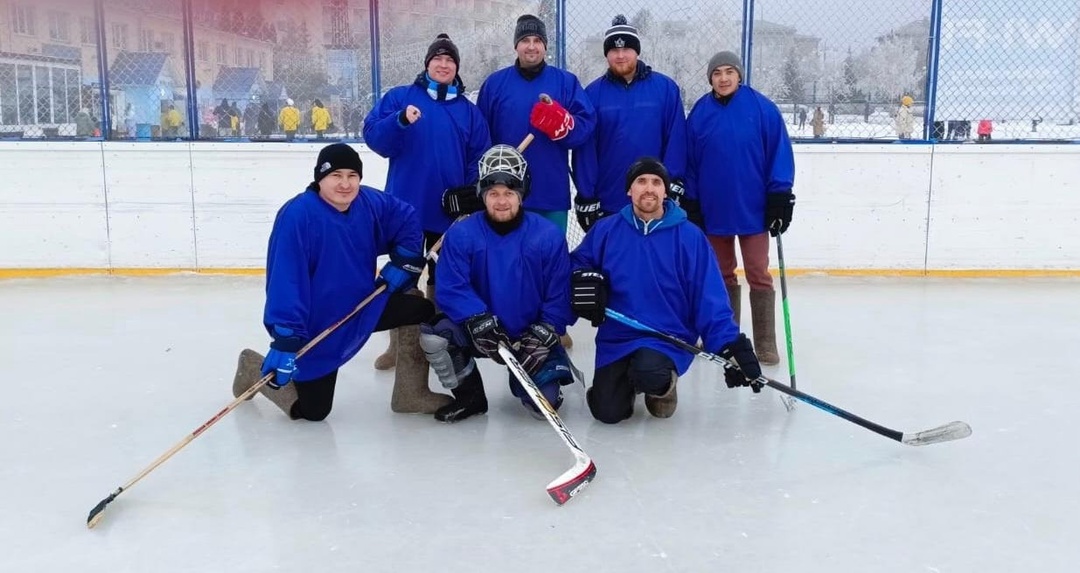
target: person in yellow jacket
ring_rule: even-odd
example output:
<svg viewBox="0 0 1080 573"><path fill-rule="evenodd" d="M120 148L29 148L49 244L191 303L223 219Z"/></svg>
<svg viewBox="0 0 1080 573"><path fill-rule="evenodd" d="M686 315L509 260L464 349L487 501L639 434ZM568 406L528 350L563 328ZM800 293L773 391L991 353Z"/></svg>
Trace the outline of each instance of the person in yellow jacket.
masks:
<svg viewBox="0 0 1080 573"><path fill-rule="evenodd" d="M293 99L286 99L286 106L281 109L278 116L278 122L285 134L286 141L292 141L299 127L301 117L299 109L295 107Z"/></svg>
<svg viewBox="0 0 1080 573"><path fill-rule="evenodd" d="M179 130L183 123L183 118L173 104L170 104L166 112L162 114L161 120L162 130L162 134L164 138L175 138L179 137Z"/></svg>
<svg viewBox="0 0 1080 573"><path fill-rule="evenodd" d="M315 133L317 139L323 139L324 132L328 129L331 123L331 117L329 112L323 105L319 99L314 99L311 114L312 127Z"/></svg>

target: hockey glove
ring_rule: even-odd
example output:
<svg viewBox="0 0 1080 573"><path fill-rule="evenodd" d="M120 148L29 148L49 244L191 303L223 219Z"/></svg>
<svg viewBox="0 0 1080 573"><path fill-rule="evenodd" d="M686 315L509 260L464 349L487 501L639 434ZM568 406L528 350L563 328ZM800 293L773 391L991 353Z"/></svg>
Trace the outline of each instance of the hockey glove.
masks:
<svg viewBox="0 0 1080 573"><path fill-rule="evenodd" d="M769 193L768 192L765 211L765 223L770 235L774 237L786 231L791 223L795 201L795 196L790 190L781 192Z"/></svg>
<svg viewBox="0 0 1080 573"><path fill-rule="evenodd" d="M599 326L604 320L608 297L608 286L606 277L600 272L589 269L578 269L571 274L571 304L573 312L578 316L590 321L594 327Z"/></svg>
<svg viewBox="0 0 1080 573"><path fill-rule="evenodd" d="M275 376L266 383L271 387L276 389L286 385L292 380L298 371L295 364L296 354L304 345L304 341L290 328L275 325L272 330L273 341L261 367L261 373L264 377L274 371Z"/></svg>
<svg viewBox="0 0 1080 573"><path fill-rule="evenodd" d="M575 127L574 117L557 101L551 100L550 103L538 102L534 104L530 116L530 123L534 128L543 133L552 141L557 141L567 136Z"/></svg>
<svg viewBox="0 0 1080 573"><path fill-rule="evenodd" d="M600 208L600 203L599 199L587 199L577 195L574 200L574 208L577 220L583 231L588 232L595 223L606 215Z"/></svg>
<svg viewBox="0 0 1080 573"><path fill-rule="evenodd" d="M735 365L735 368L726 368L724 372L725 382L729 388L735 388L739 386L750 386L754 393L759 393L762 387L761 383L756 380L762 376L761 369L751 343L744 333L740 333L736 339L723 347L717 354Z"/></svg>
<svg viewBox="0 0 1080 573"><path fill-rule="evenodd" d="M682 206L686 191L681 180L672 180L668 188L667 197L669 198L677 205Z"/></svg>
<svg viewBox="0 0 1080 573"><path fill-rule="evenodd" d="M441 200L442 209L445 214L452 219L456 219L461 216L470 214L484 209L484 204L477 191L477 184L463 186L446 189L443 194Z"/></svg>
<svg viewBox="0 0 1080 573"><path fill-rule="evenodd" d="M385 284L391 293L401 292L415 286L425 264L425 259L422 254L397 246L390 252L390 262L383 267L376 282L376 287Z"/></svg>
<svg viewBox="0 0 1080 573"><path fill-rule="evenodd" d="M530 325L521 336L517 354L523 367L530 376L536 374L546 361L553 347L560 341L552 325L540 322Z"/></svg>
<svg viewBox="0 0 1080 573"><path fill-rule="evenodd" d="M488 312L473 316L466 321L466 329L472 342L472 344L478 355L490 358L503 365L503 363L498 354L498 348L500 343L510 346L511 342L508 334L497 317Z"/></svg>

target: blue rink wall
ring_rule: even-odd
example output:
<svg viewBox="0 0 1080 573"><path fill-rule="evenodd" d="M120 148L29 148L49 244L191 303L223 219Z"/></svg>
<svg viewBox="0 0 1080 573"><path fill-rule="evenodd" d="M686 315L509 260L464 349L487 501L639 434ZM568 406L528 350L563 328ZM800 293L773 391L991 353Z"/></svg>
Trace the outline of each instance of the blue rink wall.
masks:
<svg viewBox="0 0 1080 573"><path fill-rule="evenodd" d="M0 278L102 273L154 274L184 271L255 274L264 268L267 237L277 208L309 183L319 144L172 142L21 142L0 144ZM1073 145L984 145L825 144L796 146L796 210L791 230L784 236L787 267L794 273L993 276L1080 275L1080 147ZM380 188L385 184L387 161L357 143L364 162L364 184ZM569 232L571 247L580 239L580 228Z"/></svg>

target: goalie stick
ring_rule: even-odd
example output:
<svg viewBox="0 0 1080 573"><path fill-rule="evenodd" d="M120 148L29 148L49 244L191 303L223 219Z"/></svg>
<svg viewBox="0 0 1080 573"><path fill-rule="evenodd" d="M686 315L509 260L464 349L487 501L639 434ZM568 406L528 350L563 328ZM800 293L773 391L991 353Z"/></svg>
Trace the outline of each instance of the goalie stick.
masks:
<svg viewBox="0 0 1080 573"><path fill-rule="evenodd" d="M881 435L907 445L920 446L970 437L972 430L966 422L956 421L941 426L915 433L903 432L886 427L865 419L810 395L763 376L753 382L774 389L815 407ZM736 365L720 356L707 352L676 337L656 330L616 311L609 308L604 311L606 316L633 328L654 335L675 345L684 350L695 354L720 365L725 368L737 368Z"/></svg>
<svg viewBox="0 0 1080 573"><path fill-rule="evenodd" d="M87 519L87 528L93 528L103 517L103 512L109 504L125 491L129 489L208 429L245 401L249 399L273 378L275 372L271 372L263 377L224 408L141 471L138 475L112 493L97 504L90 512ZM337 322L328 327L305 345L297 352L296 358L300 357L357 314L377 296L386 290L387 286L383 284L378 287L355 307L351 312Z"/></svg>
<svg viewBox="0 0 1080 573"><path fill-rule="evenodd" d="M577 494L594 479L597 471L592 459L581 449L554 409L547 400L508 347L501 343L497 352L513 373L546 420L556 431L574 455L576 461L572 467L547 485L546 489L550 497L559 505L563 505Z"/></svg>

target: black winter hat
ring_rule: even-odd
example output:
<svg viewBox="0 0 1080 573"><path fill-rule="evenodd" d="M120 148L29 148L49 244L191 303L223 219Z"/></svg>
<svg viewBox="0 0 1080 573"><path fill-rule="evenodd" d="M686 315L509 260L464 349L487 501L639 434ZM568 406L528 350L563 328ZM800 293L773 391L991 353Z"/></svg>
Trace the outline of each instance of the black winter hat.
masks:
<svg viewBox="0 0 1080 573"><path fill-rule="evenodd" d="M645 156L637 159L630 167L627 173L626 180L626 190L629 191L632 184L638 177L644 174L650 174L659 176L663 181L666 193L670 189L671 181L670 174L664 165L657 158Z"/></svg>
<svg viewBox="0 0 1080 573"><path fill-rule="evenodd" d="M435 41L429 47L425 56L424 67L426 68L433 58L440 55L449 55L456 65L460 67L460 58L458 49L446 33L439 33Z"/></svg>
<svg viewBox="0 0 1080 573"><path fill-rule="evenodd" d="M606 31L603 46L605 56L611 50L615 48L630 48L640 55L641 51L641 45L637 28L629 24L625 16L621 14L613 18L611 27Z"/></svg>
<svg viewBox="0 0 1080 573"><path fill-rule="evenodd" d="M546 47L548 44L548 39L544 22L534 15L526 14L519 17L516 24L514 34L514 47L523 39L528 36L533 35L538 36Z"/></svg>
<svg viewBox="0 0 1080 573"><path fill-rule="evenodd" d="M362 177L362 162L357 152L350 146L344 143L335 143L324 147L320 150L314 172L315 184L330 173L338 169L350 169L355 171Z"/></svg>

